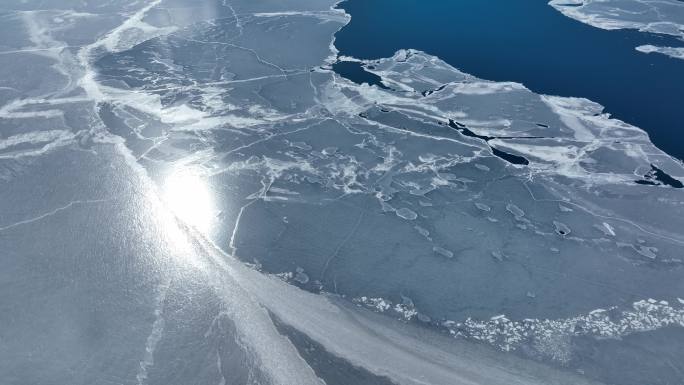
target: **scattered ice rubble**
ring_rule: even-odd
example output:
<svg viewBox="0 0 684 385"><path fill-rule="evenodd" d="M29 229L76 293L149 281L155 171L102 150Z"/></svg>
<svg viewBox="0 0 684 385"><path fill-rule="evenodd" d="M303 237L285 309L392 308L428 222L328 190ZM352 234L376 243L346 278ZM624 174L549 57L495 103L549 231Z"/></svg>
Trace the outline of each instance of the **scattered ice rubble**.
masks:
<svg viewBox="0 0 684 385"><path fill-rule="evenodd" d="M675 36L684 42L684 3L678 0L660 0L656 1L648 0L551 0L549 4L567 16L598 28L607 29L634 29L645 32ZM684 60L684 47L668 47L649 45L643 45L635 48L640 52L649 53L658 53Z"/></svg>
<svg viewBox="0 0 684 385"><path fill-rule="evenodd" d="M432 320L418 310L410 299L402 296L402 302L396 304L386 299L361 296L353 299L355 303L382 313L392 312L407 321L417 318L420 322L431 323L446 330L453 336L486 342L505 351L515 350L524 345L535 347L542 354L555 361L566 362L571 358L569 337L582 336L618 339L633 333L650 331L669 326L684 326L684 300L677 298L677 304L671 305L668 301L651 299L635 302L630 310L620 310L616 307L593 310L587 314L565 319L526 319L518 321L511 320L504 315L493 316L490 320L477 320L469 318L461 322L449 320ZM534 298L534 293L528 293L529 297Z"/></svg>

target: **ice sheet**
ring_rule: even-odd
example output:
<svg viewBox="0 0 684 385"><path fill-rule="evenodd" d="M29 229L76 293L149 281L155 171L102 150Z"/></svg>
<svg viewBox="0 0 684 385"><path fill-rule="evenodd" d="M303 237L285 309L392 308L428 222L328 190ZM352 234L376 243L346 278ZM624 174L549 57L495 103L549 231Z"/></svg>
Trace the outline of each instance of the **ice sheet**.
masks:
<svg viewBox="0 0 684 385"><path fill-rule="evenodd" d="M586 99L537 95L521 84L492 82L470 76L423 52L403 49L390 58L369 62L337 57L333 35L350 20L332 1L157 1L144 4L122 0L108 3L66 2L60 5L5 2L2 15L24 26L2 57L39 68L37 79L2 78L0 117L0 206L1 288L10 300L3 307L0 377L17 384L67 378L74 366L79 383L104 383L116 378L125 383L321 383L321 378L342 378L351 366L400 384L487 383L638 383L648 377L663 382L681 380L681 365L662 368L645 359L630 366L616 358L612 367L587 352L614 349L641 357L649 352L665 363L681 353L682 297L683 164L654 147L644 131L604 114L601 106ZM323 373L300 352L304 339L344 362L339 373ZM348 80L332 69L337 60L356 63L380 83ZM271 317L297 332L285 334Z"/></svg>

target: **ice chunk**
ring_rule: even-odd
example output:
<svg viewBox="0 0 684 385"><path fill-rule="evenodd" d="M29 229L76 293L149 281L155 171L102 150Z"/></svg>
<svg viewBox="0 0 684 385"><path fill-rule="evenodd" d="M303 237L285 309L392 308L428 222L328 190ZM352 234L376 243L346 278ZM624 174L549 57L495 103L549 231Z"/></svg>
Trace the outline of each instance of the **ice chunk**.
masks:
<svg viewBox="0 0 684 385"><path fill-rule="evenodd" d="M430 232L426 229L420 226L415 225L414 228L420 234L425 237L429 239L430 237Z"/></svg>
<svg viewBox="0 0 684 385"><path fill-rule="evenodd" d="M571 208L561 204L559 204L559 208L561 212L572 212L575 211Z"/></svg>
<svg viewBox="0 0 684 385"><path fill-rule="evenodd" d="M506 209L518 219L522 218L525 214L524 211L514 204L510 203L511 204L507 204Z"/></svg>
<svg viewBox="0 0 684 385"><path fill-rule="evenodd" d="M492 208L487 205L479 202L476 202L475 205L478 209L485 212L490 212Z"/></svg>
<svg viewBox="0 0 684 385"><path fill-rule="evenodd" d="M401 218L408 220L413 220L417 219L418 215L417 213L412 210L408 208L403 208L396 210L396 215L400 217Z"/></svg>
<svg viewBox="0 0 684 385"><path fill-rule="evenodd" d="M502 251L496 250L491 252L492 257L498 261L502 261L508 258L501 252Z"/></svg>
<svg viewBox="0 0 684 385"><path fill-rule="evenodd" d="M560 235L565 236L571 233L571 229L565 224L561 222L557 221L553 221L553 224L555 228L556 233Z"/></svg>
<svg viewBox="0 0 684 385"><path fill-rule="evenodd" d="M454 253L451 251L441 247L437 246L433 247L433 249L435 253L450 259L454 257Z"/></svg>
<svg viewBox="0 0 684 385"><path fill-rule="evenodd" d="M299 267L297 267L293 279L303 285L308 283L310 279L309 278L309 277L305 272L303 268Z"/></svg>

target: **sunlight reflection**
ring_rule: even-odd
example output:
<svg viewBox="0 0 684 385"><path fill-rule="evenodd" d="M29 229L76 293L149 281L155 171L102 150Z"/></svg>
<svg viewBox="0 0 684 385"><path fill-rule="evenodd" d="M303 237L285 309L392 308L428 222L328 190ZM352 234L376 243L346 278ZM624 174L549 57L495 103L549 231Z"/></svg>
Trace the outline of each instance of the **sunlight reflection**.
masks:
<svg viewBox="0 0 684 385"><path fill-rule="evenodd" d="M213 194L209 186L197 170L183 169L172 172L165 180L163 187L163 199L168 206L179 219L203 233L208 233L212 226L215 216L216 209Z"/></svg>

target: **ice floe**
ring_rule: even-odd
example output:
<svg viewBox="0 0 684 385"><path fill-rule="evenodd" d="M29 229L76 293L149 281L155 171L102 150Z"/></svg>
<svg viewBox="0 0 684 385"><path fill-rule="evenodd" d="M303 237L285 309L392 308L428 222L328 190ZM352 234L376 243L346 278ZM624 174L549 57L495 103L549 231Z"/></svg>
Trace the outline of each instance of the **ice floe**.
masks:
<svg viewBox="0 0 684 385"><path fill-rule="evenodd" d="M658 1L640 0L551 0L549 4L567 16L595 27L609 30L618 29L634 29L644 32L671 35L684 41L684 4L677 0L662 0ZM684 48L678 47L665 47L650 45L635 47L639 52L650 53L654 52L667 55L675 58L684 59Z"/></svg>

